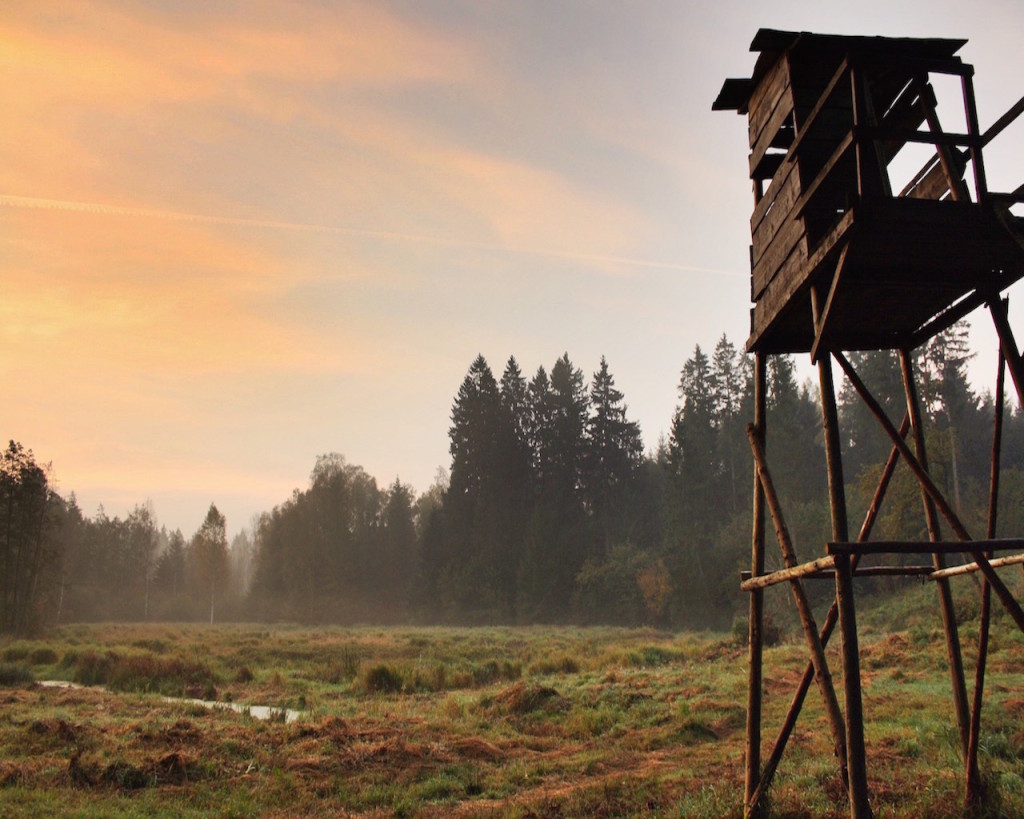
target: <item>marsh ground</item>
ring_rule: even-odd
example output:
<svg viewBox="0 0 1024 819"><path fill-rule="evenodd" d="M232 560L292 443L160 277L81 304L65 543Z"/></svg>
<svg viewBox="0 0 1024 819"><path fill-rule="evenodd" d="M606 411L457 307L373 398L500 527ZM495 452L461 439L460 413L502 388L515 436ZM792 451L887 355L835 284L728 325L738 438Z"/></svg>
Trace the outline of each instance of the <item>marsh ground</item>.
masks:
<svg viewBox="0 0 1024 819"><path fill-rule="evenodd" d="M267 816L338 815L393 816L741 816L746 685L746 647L731 636L601 628L325 628L149 625L66 625L42 639L0 643L0 814L10 816L68 815ZM871 798L877 816L967 816L944 652L938 624L911 618L900 632L873 628L868 616L861 639ZM991 794L988 815L1024 815L1024 640L1004 623L997 623L983 718L982 765ZM846 816L848 812L818 697L813 688L771 792L772 813L781 816ZM774 735L807 659L797 635L767 651L765 733ZM167 700L167 696L200 697L302 710L304 716L292 723ZM32 681L60 678L105 688L43 688ZM967 622L963 634L970 679L973 666L972 624Z"/></svg>

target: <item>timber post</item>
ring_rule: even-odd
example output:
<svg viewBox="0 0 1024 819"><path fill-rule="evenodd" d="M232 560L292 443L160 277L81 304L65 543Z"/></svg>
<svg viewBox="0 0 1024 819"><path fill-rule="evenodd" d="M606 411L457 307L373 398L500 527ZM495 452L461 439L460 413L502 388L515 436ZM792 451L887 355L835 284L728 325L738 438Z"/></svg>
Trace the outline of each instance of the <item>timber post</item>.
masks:
<svg viewBox="0 0 1024 819"><path fill-rule="evenodd" d="M750 594L748 627L749 631L749 664L745 784L744 815L750 817L759 817L762 812L754 796L760 780L760 746L761 738L763 643L763 590L756 590ZM764 574L765 515L764 510L765 498L755 465L753 493L752 574L755 578ZM766 357L759 353L755 358L754 385L755 436L762 447L766 444Z"/></svg>

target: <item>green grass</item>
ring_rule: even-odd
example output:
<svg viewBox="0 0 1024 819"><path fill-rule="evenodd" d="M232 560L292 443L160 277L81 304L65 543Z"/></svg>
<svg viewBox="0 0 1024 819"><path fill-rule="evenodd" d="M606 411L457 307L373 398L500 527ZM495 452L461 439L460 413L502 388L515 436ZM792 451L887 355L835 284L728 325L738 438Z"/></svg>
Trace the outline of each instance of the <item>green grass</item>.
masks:
<svg viewBox="0 0 1024 819"><path fill-rule="evenodd" d="M392 816L741 816L747 652L732 636L603 628L307 628L165 625L73 625L35 641L0 642L0 773L0 815L154 816L347 815ZM964 816L962 775L942 639L923 595L893 611L860 610L869 782L876 816ZM1024 815L1024 640L1001 618L994 627L980 757L994 815ZM769 796L774 816L848 816L819 695L813 686ZM765 655L765 745L780 723L807 659L806 646L792 632ZM226 701L302 709L306 716L291 725L167 701L160 696L197 691ZM57 678L103 683L107 689L41 689L32 680ZM971 680L976 624L964 622L961 635ZM836 682L841 683L837 641L827 649ZM905 629L891 632L886 617L904 617Z"/></svg>

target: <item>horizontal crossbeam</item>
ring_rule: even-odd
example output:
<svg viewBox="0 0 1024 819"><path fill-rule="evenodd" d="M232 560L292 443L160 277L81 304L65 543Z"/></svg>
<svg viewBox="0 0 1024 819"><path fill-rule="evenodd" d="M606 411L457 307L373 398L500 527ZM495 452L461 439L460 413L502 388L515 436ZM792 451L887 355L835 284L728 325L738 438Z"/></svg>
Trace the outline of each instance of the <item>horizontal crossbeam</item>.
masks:
<svg viewBox="0 0 1024 819"><path fill-rule="evenodd" d="M927 579L930 580L937 580L946 577L950 577L973 573L980 570L980 566L975 562L934 571ZM988 564L995 568L1024 563L1024 553L1011 556L990 560Z"/></svg>
<svg viewBox="0 0 1024 819"><path fill-rule="evenodd" d="M1003 538L999 539L944 541L919 541L885 540L866 542L827 542L826 551L828 555L849 554L938 554L975 553L981 551L1005 551L1010 550L1019 551L1024 550L1024 538Z"/></svg>
<svg viewBox="0 0 1024 819"><path fill-rule="evenodd" d="M771 586L798 576L807 579L834 579L834 557L825 557L797 567L798 572L794 574L794 570L786 569L755 577L747 570L740 572L741 590L750 591ZM884 576L924 576L928 578L937 570L932 566L869 566L857 568L852 572L853 577ZM993 565L997 565L998 561L993 561Z"/></svg>

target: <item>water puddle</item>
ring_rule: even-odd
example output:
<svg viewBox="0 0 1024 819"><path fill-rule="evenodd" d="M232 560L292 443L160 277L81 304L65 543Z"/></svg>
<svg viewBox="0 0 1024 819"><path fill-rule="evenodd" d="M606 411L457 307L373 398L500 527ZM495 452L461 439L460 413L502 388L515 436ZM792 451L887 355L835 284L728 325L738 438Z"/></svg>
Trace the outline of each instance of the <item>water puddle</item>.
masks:
<svg viewBox="0 0 1024 819"><path fill-rule="evenodd" d="M222 709L229 710L242 714L247 714L256 719L282 721L286 723L291 723L304 716L305 712L296 710L262 705L249 705L240 703L206 700L195 698L169 697L164 696L160 699L166 702L192 705L212 709ZM72 682L56 680L45 680L36 682L39 686L47 688L79 689L86 688L91 688L99 690L107 690L102 686L85 686Z"/></svg>

